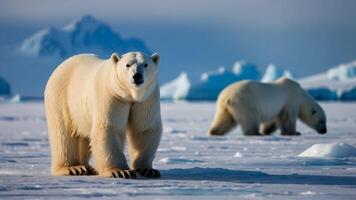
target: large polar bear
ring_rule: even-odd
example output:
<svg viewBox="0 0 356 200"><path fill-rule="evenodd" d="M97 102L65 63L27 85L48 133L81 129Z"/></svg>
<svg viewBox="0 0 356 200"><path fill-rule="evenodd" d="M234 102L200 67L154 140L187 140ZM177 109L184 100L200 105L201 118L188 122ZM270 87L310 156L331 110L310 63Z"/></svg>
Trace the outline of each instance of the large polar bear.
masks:
<svg viewBox="0 0 356 200"><path fill-rule="evenodd" d="M160 177L159 171L152 168L152 163L161 138L162 126L160 111L159 85L157 78L157 65L159 61L158 53L148 56L140 52L130 52L121 56L114 53L108 60L103 60L92 54L84 54L71 57L58 66L49 79L45 91L45 104L52 158L51 162L53 175L88 175L97 173L101 176L106 177L135 178L136 172L145 177ZM125 139L128 138L131 170L128 165L124 153ZM93 157L94 169L88 164L91 153Z"/></svg>
<svg viewBox="0 0 356 200"><path fill-rule="evenodd" d="M282 135L300 135L296 130L296 122L298 118L307 125L317 131L318 133L323 134L327 132L326 123L326 116L324 111L321 107L308 93L304 91L298 83L292 80L283 77L271 83L262 83L254 81L242 81L232 84L224 89L220 94L217 101L217 109L211 126L209 130L209 135L224 135L238 124L245 135L267 135L272 133L279 127Z"/></svg>

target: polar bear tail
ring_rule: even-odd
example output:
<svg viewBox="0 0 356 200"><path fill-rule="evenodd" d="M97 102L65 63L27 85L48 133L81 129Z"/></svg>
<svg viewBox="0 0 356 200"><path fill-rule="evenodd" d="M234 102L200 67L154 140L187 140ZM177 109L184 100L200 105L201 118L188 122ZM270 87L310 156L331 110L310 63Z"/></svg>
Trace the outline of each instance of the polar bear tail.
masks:
<svg viewBox="0 0 356 200"><path fill-rule="evenodd" d="M237 125L236 121L233 118L233 117L228 110L224 104L224 106L220 105L218 105L217 108L217 110L215 115L211 126L209 129L208 134L211 135L224 135Z"/></svg>

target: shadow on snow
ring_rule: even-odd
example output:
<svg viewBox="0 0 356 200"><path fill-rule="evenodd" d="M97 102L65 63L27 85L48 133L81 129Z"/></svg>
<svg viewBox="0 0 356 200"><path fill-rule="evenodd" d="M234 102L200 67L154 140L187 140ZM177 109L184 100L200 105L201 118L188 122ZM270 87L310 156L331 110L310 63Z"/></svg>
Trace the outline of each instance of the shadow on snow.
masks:
<svg viewBox="0 0 356 200"><path fill-rule="evenodd" d="M299 184L322 185L356 185L356 177L344 176L317 175L301 175L297 174L283 175L272 175L265 173L257 171L248 171L234 170L219 168L190 168L186 169L177 169L163 170L161 171L163 180L186 180L209 181L221 181L241 183L250 183L273 184Z"/></svg>

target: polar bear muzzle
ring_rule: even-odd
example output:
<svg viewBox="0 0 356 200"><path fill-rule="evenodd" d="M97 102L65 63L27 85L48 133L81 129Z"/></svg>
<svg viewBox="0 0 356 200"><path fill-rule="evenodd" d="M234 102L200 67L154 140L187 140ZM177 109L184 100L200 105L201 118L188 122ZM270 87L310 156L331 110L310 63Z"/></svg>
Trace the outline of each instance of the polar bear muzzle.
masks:
<svg viewBox="0 0 356 200"><path fill-rule="evenodd" d="M144 83L143 75L140 73L135 73L132 78L133 78L134 82L134 84L138 86Z"/></svg>

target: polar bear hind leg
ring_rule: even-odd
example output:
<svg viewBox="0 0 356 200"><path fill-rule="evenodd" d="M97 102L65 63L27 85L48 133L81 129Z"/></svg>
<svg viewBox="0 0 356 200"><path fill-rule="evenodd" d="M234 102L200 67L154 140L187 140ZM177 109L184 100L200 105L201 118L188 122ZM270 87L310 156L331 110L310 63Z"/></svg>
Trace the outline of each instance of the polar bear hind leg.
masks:
<svg viewBox="0 0 356 200"><path fill-rule="evenodd" d="M69 127L67 122L68 118L62 117L63 113L54 111L48 107L45 112L49 112L52 114L47 114L47 118L48 124L51 147L51 162L52 174L56 176L71 175L87 175L92 174L92 169L87 163L83 164L80 162L79 147L80 138L73 134L71 127Z"/></svg>
<svg viewBox="0 0 356 200"><path fill-rule="evenodd" d="M227 133L237 125L237 122L236 122L231 114L225 106L218 106L217 109L216 113L213 120L211 127L209 129L208 134L211 135L224 135Z"/></svg>
<svg viewBox="0 0 356 200"><path fill-rule="evenodd" d="M260 133L263 135L270 135L276 131L277 129L277 123L274 121L270 121L272 122L265 122L261 124L260 129Z"/></svg>

